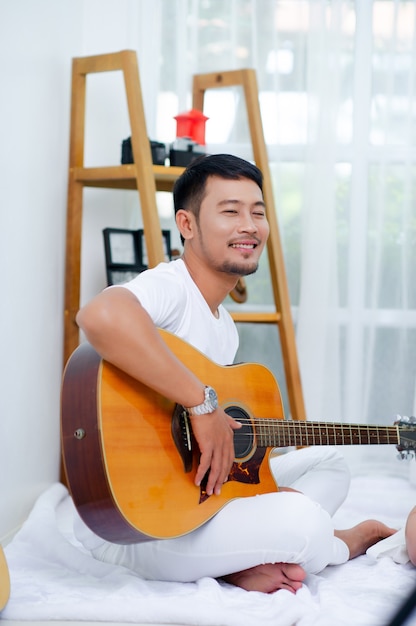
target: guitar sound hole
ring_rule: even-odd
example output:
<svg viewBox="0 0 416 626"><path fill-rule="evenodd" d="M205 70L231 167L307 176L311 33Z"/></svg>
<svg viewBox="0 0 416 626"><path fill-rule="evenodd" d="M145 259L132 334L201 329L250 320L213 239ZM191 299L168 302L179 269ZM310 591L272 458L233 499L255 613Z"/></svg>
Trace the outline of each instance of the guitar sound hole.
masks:
<svg viewBox="0 0 416 626"><path fill-rule="evenodd" d="M242 423L242 427L234 432L234 440L235 458L238 459L244 458L252 451L254 439L253 431L249 415L240 407L234 406L230 406L225 409L225 412L238 422Z"/></svg>

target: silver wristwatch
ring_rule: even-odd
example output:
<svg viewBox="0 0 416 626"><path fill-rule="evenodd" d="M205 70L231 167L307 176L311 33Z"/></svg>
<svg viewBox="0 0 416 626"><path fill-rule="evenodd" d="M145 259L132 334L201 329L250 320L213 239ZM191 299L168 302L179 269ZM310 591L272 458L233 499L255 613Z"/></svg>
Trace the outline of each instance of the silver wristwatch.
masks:
<svg viewBox="0 0 416 626"><path fill-rule="evenodd" d="M216 392L213 388L209 386L205 386L205 398L203 403L194 407L186 408L186 410L190 416L195 415L199 415L208 414L214 412L218 406L218 400Z"/></svg>

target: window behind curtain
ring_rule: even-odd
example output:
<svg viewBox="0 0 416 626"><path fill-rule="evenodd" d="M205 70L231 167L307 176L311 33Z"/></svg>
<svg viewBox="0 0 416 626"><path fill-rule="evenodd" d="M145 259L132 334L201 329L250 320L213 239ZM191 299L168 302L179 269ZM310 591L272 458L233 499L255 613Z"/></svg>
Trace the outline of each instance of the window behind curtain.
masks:
<svg viewBox="0 0 416 626"><path fill-rule="evenodd" d="M416 3L412 0L309 0L175 0L161 3L160 88L157 106L157 139L168 142L175 136L174 115L190 108L192 74L255 67L260 92L259 97L295 321L298 325L298 345L308 418L389 423L397 412L410 414L415 411L416 337L416 156L415 41ZM227 151L252 159L244 101L238 89L223 89L207 93L205 113L210 117L206 127L207 149L211 152ZM242 339L241 359L267 362L280 380L284 379L274 329L250 325L239 328ZM273 306L266 256L258 273L247 279L250 305ZM313 324L313 310L319 315L322 324Z"/></svg>

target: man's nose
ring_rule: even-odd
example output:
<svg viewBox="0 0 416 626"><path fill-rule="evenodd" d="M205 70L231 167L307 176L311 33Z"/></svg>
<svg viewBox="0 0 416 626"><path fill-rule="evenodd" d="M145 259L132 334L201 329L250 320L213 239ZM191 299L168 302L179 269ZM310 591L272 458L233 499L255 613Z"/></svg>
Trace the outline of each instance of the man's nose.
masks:
<svg viewBox="0 0 416 626"><path fill-rule="evenodd" d="M257 232L258 228L256 223L251 214L250 215L249 213L241 215L239 226L239 230L242 232L247 232L252 233Z"/></svg>

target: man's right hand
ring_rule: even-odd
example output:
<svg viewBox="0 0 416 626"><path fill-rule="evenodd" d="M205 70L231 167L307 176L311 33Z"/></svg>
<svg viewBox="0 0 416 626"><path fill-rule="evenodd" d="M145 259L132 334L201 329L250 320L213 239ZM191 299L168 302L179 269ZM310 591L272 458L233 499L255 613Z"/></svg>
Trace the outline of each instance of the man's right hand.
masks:
<svg viewBox="0 0 416 626"><path fill-rule="evenodd" d="M234 430L241 428L241 424L229 416L222 408L218 407L215 411L209 414L191 416L192 429L200 450L201 455L195 478L195 483L198 487L209 470L206 490L208 496L214 494L219 495L223 485L227 480L235 457L234 444Z"/></svg>

